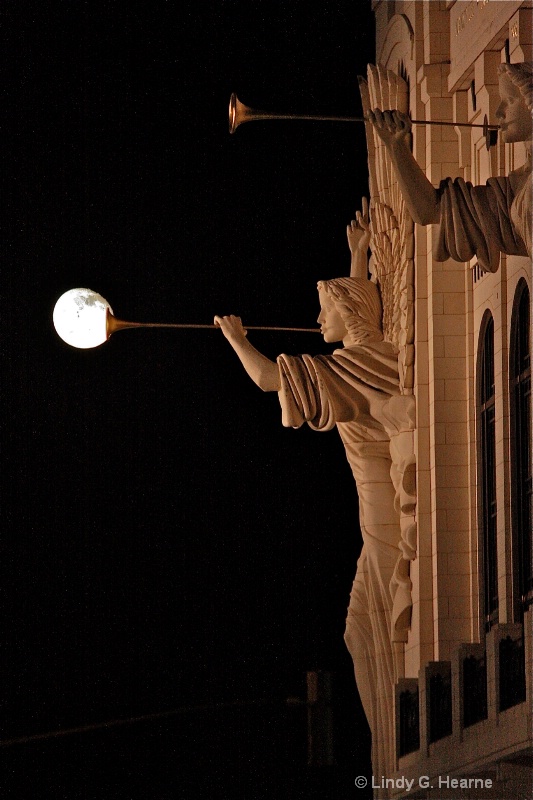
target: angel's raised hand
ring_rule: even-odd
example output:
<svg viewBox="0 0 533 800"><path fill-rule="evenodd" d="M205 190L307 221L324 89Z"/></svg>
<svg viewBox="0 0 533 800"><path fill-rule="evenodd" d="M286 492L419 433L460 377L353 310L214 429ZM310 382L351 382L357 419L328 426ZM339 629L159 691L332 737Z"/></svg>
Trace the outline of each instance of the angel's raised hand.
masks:
<svg viewBox="0 0 533 800"><path fill-rule="evenodd" d="M370 223L367 197L362 197L362 211L356 211L356 219L351 221L347 228L347 235L348 243L351 253L362 252L367 253L370 240Z"/></svg>

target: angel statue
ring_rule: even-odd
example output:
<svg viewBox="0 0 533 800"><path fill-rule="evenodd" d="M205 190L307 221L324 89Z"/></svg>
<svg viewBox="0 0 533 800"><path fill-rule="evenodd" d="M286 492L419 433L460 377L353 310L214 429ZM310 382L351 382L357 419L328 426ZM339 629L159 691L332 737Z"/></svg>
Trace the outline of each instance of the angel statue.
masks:
<svg viewBox="0 0 533 800"><path fill-rule="evenodd" d="M501 253L532 257L532 165L531 161L533 94L533 62L516 63L499 65L499 89L501 101L496 113L503 141L507 143L524 142L527 156L525 165L507 176L491 177L484 186L474 186L460 178L443 180L438 190L430 183L412 155L409 144L411 125L408 115L398 110L368 110L366 116L387 149L407 205L414 220L421 225L439 224L436 260L443 261L449 258L462 262L476 256L484 271L497 272ZM390 104L380 108L396 108Z"/></svg>
<svg viewBox="0 0 533 800"><path fill-rule="evenodd" d="M370 230L366 204L347 229L351 255L351 276L318 282L320 309L318 320L324 340L329 343L343 343L329 355L281 355L273 362L254 348L239 316L215 316L214 320L238 356L251 379L263 390L278 393L284 427L300 428L305 421L313 430L327 431L336 427L342 439L359 495L360 522L363 544L351 593L346 624L345 641L353 659L358 689L372 735L372 754L374 774L392 774L394 763L394 670L391 631L392 598L389 587L400 553L398 546L400 535L399 517L394 505L395 492L391 478L390 438L379 416L389 400L400 395L397 348L384 339L382 328L382 307L378 285L367 277Z"/></svg>
<svg viewBox="0 0 533 800"><path fill-rule="evenodd" d="M408 209L386 148L369 121L366 125L370 195L370 243L371 257L369 265L373 280L379 287L382 304L382 326L384 339L392 344L397 351L400 395L391 398L382 410L382 422L390 437L391 478L395 491L395 506L399 514L401 537L399 543L400 553L390 586L393 603L391 626L391 637L394 644L396 679L404 675L403 643L407 640L411 619L412 603L410 565L417 553L416 490L416 460L414 448L415 402L413 393L415 348L414 343L414 223ZM408 108L408 85L403 78L379 65L368 64L366 78L358 77L363 110L366 116L372 107L393 107L404 113Z"/></svg>

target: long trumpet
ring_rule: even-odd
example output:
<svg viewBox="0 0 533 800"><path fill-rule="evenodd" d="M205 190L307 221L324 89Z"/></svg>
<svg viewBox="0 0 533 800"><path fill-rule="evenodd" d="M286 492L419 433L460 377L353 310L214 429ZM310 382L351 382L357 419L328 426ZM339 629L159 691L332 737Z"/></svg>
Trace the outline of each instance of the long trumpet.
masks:
<svg viewBox="0 0 533 800"><path fill-rule="evenodd" d="M145 323L125 321L115 317L107 300L97 292L86 288L77 288L69 290L60 296L55 305L53 313L53 323L57 333L67 344L82 349L97 347L107 341L117 331L142 328L205 329L216 329L219 325L211 324L169 323ZM281 331L320 333L320 328L310 328L267 326L246 326L246 330Z"/></svg>
<svg viewBox="0 0 533 800"><path fill-rule="evenodd" d="M239 125L251 121L275 119L288 120L307 120L364 123L368 121L363 117L349 116L338 116L307 114L291 114L267 112L248 107L239 100L236 94L232 93L230 97L229 108L229 133L234 134ZM487 116L485 115L483 123L473 123L427 120L411 120L412 124L419 125L438 125L459 127L482 128L487 148L488 149L497 143L497 133L499 129L499 125L489 125Z"/></svg>

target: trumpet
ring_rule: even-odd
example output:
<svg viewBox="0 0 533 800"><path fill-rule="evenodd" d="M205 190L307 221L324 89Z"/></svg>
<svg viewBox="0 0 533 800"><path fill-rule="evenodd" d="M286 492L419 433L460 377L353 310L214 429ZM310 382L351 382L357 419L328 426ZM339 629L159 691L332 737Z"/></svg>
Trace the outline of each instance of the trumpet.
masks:
<svg viewBox="0 0 533 800"><path fill-rule="evenodd" d="M306 120L363 123L368 122L364 117L354 116L341 116L306 114L293 114L268 112L248 107L240 101L236 94L232 93L230 97L228 117L229 127L229 133L234 135L239 125L246 122L276 119L281 120ZM487 150L497 143L498 125L489 125L486 114L482 123L474 123L428 120L410 120L415 125L438 125L458 127L482 128Z"/></svg>
<svg viewBox="0 0 533 800"><path fill-rule="evenodd" d="M115 317L108 301L98 293L88 288L78 288L69 290L60 296L55 305L53 312L53 323L57 333L67 344L80 349L87 349L99 346L108 340L117 331L142 328L203 329L216 329L219 325L211 324L169 323L146 323L125 321ZM320 328L281 327L277 326L246 326L246 330L281 331L320 333Z"/></svg>

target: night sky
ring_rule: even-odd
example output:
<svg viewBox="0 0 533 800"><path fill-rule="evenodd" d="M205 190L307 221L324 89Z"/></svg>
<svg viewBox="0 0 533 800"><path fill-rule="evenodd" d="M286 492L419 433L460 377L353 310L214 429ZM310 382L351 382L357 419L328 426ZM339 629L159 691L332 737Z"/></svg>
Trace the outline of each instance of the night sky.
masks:
<svg viewBox="0 0 533 800"><path fill-rule="evenodd" d="M214 314L240 314L245 324L314 327L318 311L316 281L349 274L345 229L368 190L364 127L345 123L253 121L229 136L226 109L232 90L248 105L271 111L348 115L362 113L356 78L375 57L371 0L312 3L300 1L109 2L5 4L5 99L10 136L3 160L6 170L2 256L2 548L3 576L2 735L5 739L198 705L174 717L2 749L1 797L82 799L210 797L217 798L367 798L352 782L357 775L369 773L369 739L343 638L345 612L361 544L355 487L338 433L283 429L277 395L262 393L249 379L220 331L126 331L95 350L77 351L59 340L51 324L54 301L66 290L83 285L102 293L120 318L138 321L211 323ZM287 696L305 697L305 671L316 669L333 671L337 767L306 770L306 729L303 711L283 706ZM267 354L332 352L317 334L250 332L250 341ZM222 703L241 704L229 709L204 708Z"/></svg>

